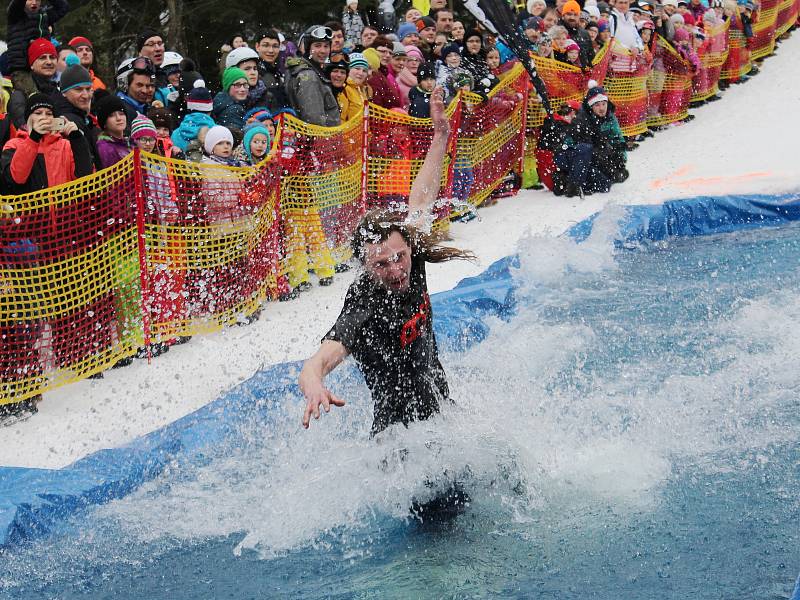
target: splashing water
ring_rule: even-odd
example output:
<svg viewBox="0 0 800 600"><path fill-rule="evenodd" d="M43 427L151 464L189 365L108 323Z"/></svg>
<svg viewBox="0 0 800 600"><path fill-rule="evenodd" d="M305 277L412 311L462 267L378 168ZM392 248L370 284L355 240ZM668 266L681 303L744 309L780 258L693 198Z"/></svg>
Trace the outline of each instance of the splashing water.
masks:
<svg viewBox="0 0 800 600"><path fill-rule="evenodd" d="M372 412L366 386L352 371L336 380L336 389L349 402L303 431L299 428L300 406L296 397L284 397L269 428L255 422L204 457L181 457L165 473L127 498L77 516L60 534L9 555L0 588L22 599L43 592L88 597L113 589L130 598L218 596L235 589L243 596L358 597L395 593L400 597L586 597L578 582L589 582L596 597L762 597L787 595L798 567L795 524L800 511L794 490L800 481L797 463L800 340L800 231L797 227L659 244L633 253L612 246L621 209L608 210L597 219L592 236L580 246L562 238L530 237L521 242L517 315L508 322L492 320L489 338L466 353L443 356L455 403L435 419L368 438ZM427 500L456 480L473 500L464 514L445 522L421 526L408 512L412 500Z"/></svg>

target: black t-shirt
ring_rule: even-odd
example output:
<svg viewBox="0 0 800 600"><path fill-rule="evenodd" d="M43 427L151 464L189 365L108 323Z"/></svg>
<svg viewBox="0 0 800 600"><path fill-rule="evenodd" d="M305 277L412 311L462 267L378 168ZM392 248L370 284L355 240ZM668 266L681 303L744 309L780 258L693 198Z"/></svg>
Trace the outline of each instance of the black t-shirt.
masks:
<svg viewBox="0 0 800 600"><path fill-rule="evenodd" d="M375 403L372 433L377 433L394 423L401 422L406 425L413 420L425 420L439 411L440 402L449 397L447 379L438 357L438 350L433 330L431 307L427 287L424 259L415 256L412 260L409 288L404 294L390 292L375 284L366 272L352 284L347 293L342 311L335 324L324 339L341 342L357 362L371 391Z"/></svg>

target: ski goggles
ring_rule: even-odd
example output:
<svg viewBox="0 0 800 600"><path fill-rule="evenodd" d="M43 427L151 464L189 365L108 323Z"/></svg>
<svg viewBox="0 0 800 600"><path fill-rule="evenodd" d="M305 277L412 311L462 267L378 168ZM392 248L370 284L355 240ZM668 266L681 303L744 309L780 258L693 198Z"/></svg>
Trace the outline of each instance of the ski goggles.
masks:
<svg viewBox="0 0 800 600"><path fill-rule="evenodd" d="M147 57L138 57L130 64L130 68L136 73L149 75L154 76L156 71L155 66L151 59Z"/></svg>
<svg viewBox="0 0 800 600"><path fill-rule="evenodd" d="M331 28L324 26L319 26L314 28L307 32L308 37L313 41L331 41L333 37L333 31Z"/></svg>

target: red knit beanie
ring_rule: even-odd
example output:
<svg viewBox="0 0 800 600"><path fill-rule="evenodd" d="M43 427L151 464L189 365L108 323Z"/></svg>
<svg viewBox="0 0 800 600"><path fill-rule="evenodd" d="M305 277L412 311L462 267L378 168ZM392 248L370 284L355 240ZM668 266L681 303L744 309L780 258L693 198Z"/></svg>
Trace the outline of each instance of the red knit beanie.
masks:
<svg viewBox="0 0 800 600"><path fill-rule="evenodd" d="M47 54L57 57L57 52L55 47L52 42L44 38L40 38L31 42L28 48L28 62L30 67L40 56Z"/></svg>

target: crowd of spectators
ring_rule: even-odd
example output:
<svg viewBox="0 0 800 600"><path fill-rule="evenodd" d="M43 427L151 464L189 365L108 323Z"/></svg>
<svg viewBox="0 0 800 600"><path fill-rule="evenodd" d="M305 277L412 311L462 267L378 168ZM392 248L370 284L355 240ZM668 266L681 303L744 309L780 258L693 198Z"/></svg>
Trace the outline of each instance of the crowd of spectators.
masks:
<svg viewBox="0 0 800 600"><path fill-rule="evenodd" d="M311 26L295 38L267 27L250 36L236 33L220 49L219 65L202 65L168 48L162 31L142 29L111 81L101 81L94 69L94 48L87 34L66 39L59 36L58 21L70 10L66 0L11 0L8 9L7 50L0 60L3 76L0 97L0 194L19 194L57 185L114 165L137 147L143 151L201 163L239 166L256 164L267 156L280 117L287 113L314 125L331 128L363 114L364 101L415 117L428 117L431 93L438 84L450 101L463 89L485 98L517 58L493 32L460 5L455 12L444 0L431 0L427 16L413 7L398 16L365 12L356 0L346 0L339 20ZM632 60L610 68L623 71L652 60L655 32L697 68L696 50L703 37L703 23L740 18L745 35L752 35L751 14L757 7L752 1L720 0L613 0L609 3L595 0L530 0L518 14L518 26L533 54L561 61L588 72L596 55L612 37L631 52ZM626 153L636 147L636 139L622 137L614 106L601 86L591 86L582 102L568 103L546 119L538 145L552 153L556 170L551 187L555 193L573 197L604 191L627 178Z"/></svg>

